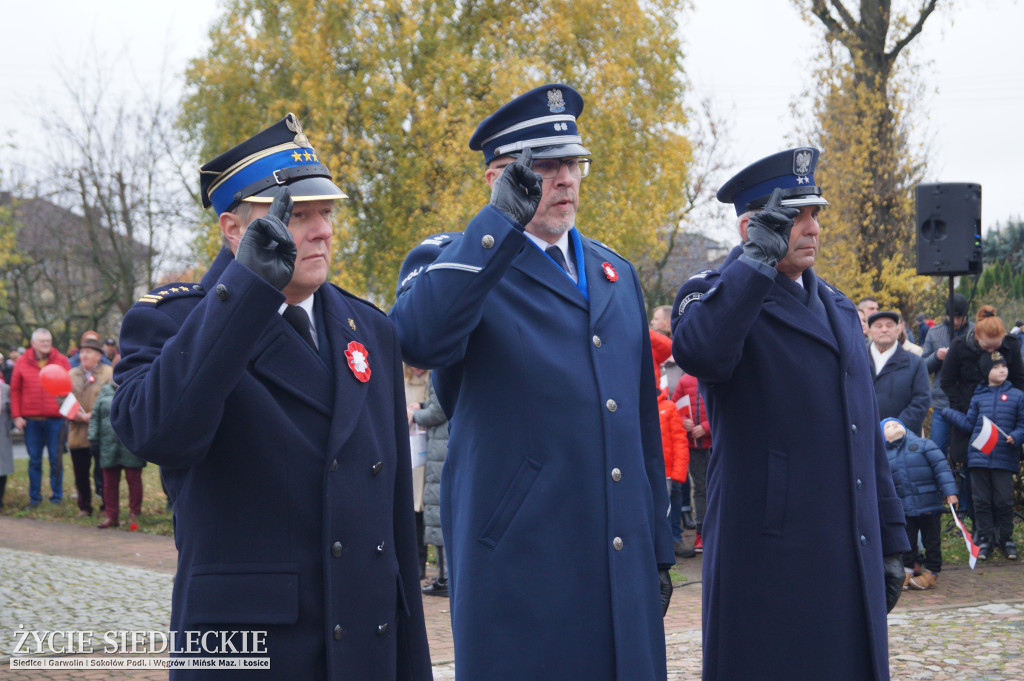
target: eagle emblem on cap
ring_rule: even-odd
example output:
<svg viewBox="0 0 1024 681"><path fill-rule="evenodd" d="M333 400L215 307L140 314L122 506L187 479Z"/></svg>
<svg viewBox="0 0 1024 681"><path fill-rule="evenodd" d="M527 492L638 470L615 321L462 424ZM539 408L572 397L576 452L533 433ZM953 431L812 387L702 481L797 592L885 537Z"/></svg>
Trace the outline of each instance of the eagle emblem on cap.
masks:
<svg viewBox="0 0 1024 681"><path fill-rule="evenodd" d="M300 123L296 116L292 113L290 111L286 117L286 127L295 134L294 143L301 147L312 147L307 137L304 134Z"/></svg>
<svg viewBox="0 0 1024 681"><path fill-rule="evenodd" d="M553 113L560 113L564 111L566 107L566 104L561 90L557 89L552 89L547 91L548 108Z"/></svg>
<svg viewBox="0 0 1024 681"><path fill-rule="evenodd" d="M810 170L812 158L812 152L807 149L799 149L794 152L794 165L793 163L794 174L803 176L808 174Z"/></svg>

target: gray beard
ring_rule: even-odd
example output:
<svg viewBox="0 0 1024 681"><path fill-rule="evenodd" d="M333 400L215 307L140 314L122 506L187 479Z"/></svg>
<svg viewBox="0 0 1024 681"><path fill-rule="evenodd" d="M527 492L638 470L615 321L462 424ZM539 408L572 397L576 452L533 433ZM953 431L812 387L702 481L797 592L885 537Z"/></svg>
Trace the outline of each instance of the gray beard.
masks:
<svg viewBox="0 0 1024 681"><path fill-rule="evenodd" d="M572 223L554 224L546 222L530 222L531 230L539 236L560 237L572 228Z"/></svg>

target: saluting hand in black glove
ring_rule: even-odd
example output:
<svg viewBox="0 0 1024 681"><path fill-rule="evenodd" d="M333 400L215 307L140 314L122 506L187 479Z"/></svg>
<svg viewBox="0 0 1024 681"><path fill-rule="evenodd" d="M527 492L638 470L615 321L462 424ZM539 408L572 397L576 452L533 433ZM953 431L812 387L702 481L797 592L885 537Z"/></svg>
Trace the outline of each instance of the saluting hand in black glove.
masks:
<svg viewBox="0 0 1024 681"><path fill-rule="evenodd" d="M271 204L267 214L252 221L248 226L240 242L235 256L237 261L246 266L280 291L290 282L294 270L297 248L287 227L291 215L293 204L289 190L283 186Z"/></svg>
<svg viewBox="0 0 1024 681"><path fill-rule="evenodd" d="M531 221L538 207L542 193L542 178L532 170L532 149L526 148L515 162L505 167L493 184L490 204L501 211L517 223L523 227Z"/></svg>
<svg viewBox="0 0 1024 681"><path fill-rule="evenodd" d="M788 253L790 234L795 218L799 213L799 209L781 206L781 188L775 188L764 208L749 218L747 225L747 238L743 248L743 254L774 268Z"/></svg>

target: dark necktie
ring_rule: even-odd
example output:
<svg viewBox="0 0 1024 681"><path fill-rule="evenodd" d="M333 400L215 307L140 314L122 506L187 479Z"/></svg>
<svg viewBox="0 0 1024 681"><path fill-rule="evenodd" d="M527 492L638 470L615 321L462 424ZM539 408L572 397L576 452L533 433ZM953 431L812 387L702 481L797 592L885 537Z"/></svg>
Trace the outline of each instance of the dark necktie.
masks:
<svg viewBox="0 0 1024 681"><path fill-rule="evenodd" d="M567 263L561 249L554 245L548 247L545 251L567 274L568 272L568 268Z"/></svg>
<svg viewBox="0 0 1024 681"><path fill-rule="evenodd" d="M303 339L316 351L316 346L311 333L309 316L302 308L292 305L288 305L282 315L296 330Z"/></svg>

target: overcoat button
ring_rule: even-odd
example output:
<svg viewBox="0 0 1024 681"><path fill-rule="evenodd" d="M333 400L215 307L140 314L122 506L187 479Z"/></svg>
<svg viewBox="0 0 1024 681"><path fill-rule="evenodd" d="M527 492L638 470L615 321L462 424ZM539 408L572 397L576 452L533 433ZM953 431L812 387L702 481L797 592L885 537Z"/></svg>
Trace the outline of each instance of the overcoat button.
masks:
<svg viewBox="0 0 1024 681"><path fill-rule="evenodd" d="M338 464L337 459L334 459L331 464L330 471L333 472L338 468Z"/></svg>
<svg viewBox="0 0 1024 681"><path fill-rule="evenodd" d="M858 433L858 428L856 424L852 424L851 428L853 433L856 434Z"/></svg>
<svg viewBox="0 0 1024 681"><path fill-rule="evenodd" d="M343 548L342 542L335 542L332 546L331 550L333 557L337 558L341 556Z"/></svg>
<svg viewBox="0 0 1024 681"><path fill-rule="evenodd" d="M615 550L621 550L623 547L623 540L619 537L615 537L612 542Z"/></svg>
<svg viewBox="0 0 1024 681"><path fill-rule="evenodd" d="M857 479L856 481L856 485L857 489L862 489L863 487L863 483L861 479Z"/></svg>
<svg viewBox="0 0 1024 681"><path fill-rule="evenodd" d="M386 623L378 625L377 634L379 635L383 635L387 632L389 628L389 623Z"/></svg>
<svg viewBox="0 0 1024 681"><path fill-rule="evenodd" d="M488 249L492 248L494 245L494 240L493 236L489 235L485 235L482 239L481 243L482 243L483 248Z"/></svg>
<svg viewBox="0 0 1024 681"><path fill-rule="evenodd" d="M617 404L612 398L606 401L606 406L609 412L615 412L617 409Z"/></svg>
<svg viewBox="0 0 1024 681"><path fill-rule="evenodd" d="M372 466L372 471L373 475L376 475L380 473L383 467L383 463L379 461Z"/></svg>
<svg viewBox="0 0 1024 681"><path fill-rule="evenodd" d="M598 335L594 335L592 339L592 341L595 347L600 348L602 344L602 340L601 339Z"/></svg>
<svg viewBox="0 0 1024 681"><path fill-rule="evenodd" d="M340 640L344 633L344 629L340 625L336 625L333 630L333 636L335 640Z"/></svg>
<svg viewBox="0 0 1024 681"><path fill-rule="evenodd" d="M616 467L612 469L611 473L611 477L613 481L617 482L621 480L621 473L620 469Z"/></svg>
<svg viewBox="0 0 1024 681"><path fill-rule="evenodd" d="M227 287L223 284L218 284L216 288L216 294L219 299L223 301L228 298L228 291Z"/></svg>
<svg viewBox="0 0 1024 681"><path fill-rule="evenodd" d="M379 554L383 553L385 547L385 543L381 542L376 548L376 553Z"/></svg>
<svg viewBox="0 0 1024 681"><path fill-rule="evenodd" d="M860 537L860 542L862 545L866 545L867 544L867 540L866 536L862 535Z"/></svg>

